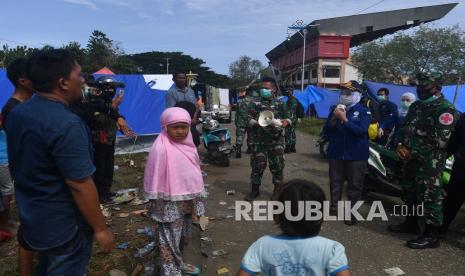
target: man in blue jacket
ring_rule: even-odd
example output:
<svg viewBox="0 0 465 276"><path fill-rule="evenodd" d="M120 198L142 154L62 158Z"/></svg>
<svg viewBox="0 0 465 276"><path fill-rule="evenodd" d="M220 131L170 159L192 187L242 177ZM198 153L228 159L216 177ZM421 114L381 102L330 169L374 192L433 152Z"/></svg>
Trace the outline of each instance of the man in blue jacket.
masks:
<svg viewBox="0 0 465 276"><path fill-rule="evenodd" d="M341 198L344 182L347 181L348 185L348 198L351 202L352 206L361 199L366 168L369 155L369 145L368 130L371 120L371 114L368 108L360 103L361 95L361 87L356 81L351 81L341 86L340 104L332 108L323 130L329 139L328 152L329 166L330 188L331 197L330 202L331 214L337 213L337 205ZM352 217L344 222L348 225L352 225L356 223L356 219Z"/></svg>

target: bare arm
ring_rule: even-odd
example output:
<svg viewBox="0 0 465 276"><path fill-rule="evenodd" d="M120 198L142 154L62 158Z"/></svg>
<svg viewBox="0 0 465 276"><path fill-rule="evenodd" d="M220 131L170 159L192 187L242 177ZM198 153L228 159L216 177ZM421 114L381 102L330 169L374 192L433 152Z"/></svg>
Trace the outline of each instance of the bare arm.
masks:
<svg viewBox="0 0 465 276"><path fill-rule="evenodd" d="M345 270L341 271L337 273L336 272L336 276L351 276L351 274L349 270Z"/></svg>
<svg viewBox="0 0 465 276"><path fill-rule="evenodd" d="M252 275L246 272L242 269L241 269L237 272L236 276L250 276ZM341 275L344 276L346 275Z"/></svg>
<svg viewBox="0 0 465 276"><path fill-rule="evenodd" d="M104 252L109 252L112 248L114 244L114 236L110 229L107 227L105 219L101 211L97 191L95 185L91 177L90 176L79 180L74 180L66 179L66 183L69 185L74 201L82 214L94 231L96 239Z"/></svg>

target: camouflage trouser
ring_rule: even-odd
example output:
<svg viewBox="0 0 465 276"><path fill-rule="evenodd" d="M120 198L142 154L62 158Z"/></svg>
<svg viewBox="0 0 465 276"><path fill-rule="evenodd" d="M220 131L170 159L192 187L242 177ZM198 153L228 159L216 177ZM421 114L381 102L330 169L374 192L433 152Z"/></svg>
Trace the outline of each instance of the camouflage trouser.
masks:
<svg viewBox="0 0 465 276"><path fill-rule="evenodd" d="M422 219L427 224L438 226L442 225L443 221L443 213L442 209L443 207L444 191L442 182L440 178L440 174L432 176L425 173L428 169L433 170L428 166L419 166L418 161L411 161L404 166L403 179L401 184L402 186L402 197L406 205L411 206L417 206L423 203L424 207L424 216Z"/></svg>
<svg viewBox="0 0 465 276"><path fill-rule="evenodd" d="M247 133L247 145L249 145L249 136L248 131L246 127L236 127L236 148L242 148L244 138Z"/></svg>
<svg viewBox="0 0 465 276"><path fill-rule="evenodd" d="M283 170L285 165L284 160L284 147L282 144L272 145L264 145L256 144L251 146L253 150L250 162L252 171L251 174L251 181L252 187L258 187L261 185L261 181L262 177L267 165L267 161L269 164L269 168L272 174L272 182L276 187L282 184L283 180Z"/></svg>
<svg viewBox="0 0 465 276"><path fill-rule="evenodd" d="M290 126L285 129L285 141L286 145L289 145L296 144L296 137L295 128L294 126Z"/></svg>

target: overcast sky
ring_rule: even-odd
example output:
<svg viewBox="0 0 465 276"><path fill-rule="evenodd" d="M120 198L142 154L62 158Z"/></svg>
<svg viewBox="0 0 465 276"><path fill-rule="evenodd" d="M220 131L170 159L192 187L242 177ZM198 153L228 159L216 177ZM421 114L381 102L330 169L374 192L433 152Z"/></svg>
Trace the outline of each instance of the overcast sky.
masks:
<svg viewBox="0 0 465 276"><path fill-rule="evenodd" d="M248 55L267 63L265 54L285 39L287 26L300 19L309 24L313 20L354 14L370 6L364 13L456 2L458 6L445 17L437 22L437 26L450 26L458 24L465 29L465 0L454 1L432 0L314 0L301 1L292 0L2 0L0 20L0 44L8 44L14 46L21 44L33 47L40 47L46 44L58 47L70 41L77 41L85 46L92 31L96 29L103 31L112 39L119 42L127 53L135 53L149 51L181 51L206 61L206 65L219 73L228 74L228 65L242 55Z"/></svg>

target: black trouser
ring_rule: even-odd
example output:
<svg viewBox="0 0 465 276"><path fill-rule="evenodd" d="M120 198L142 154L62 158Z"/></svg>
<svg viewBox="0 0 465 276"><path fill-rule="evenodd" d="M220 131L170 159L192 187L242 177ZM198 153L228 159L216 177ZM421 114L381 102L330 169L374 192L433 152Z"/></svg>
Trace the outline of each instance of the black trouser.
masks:
<svg viewBox="0 0 465 276"><path fill-rule="evenodd" d="M345 181L348 183L347 196L349 200L353 204L362 199L362 195L367 164L367 160L358 161L354 161L338 160L330 159L329 162L330 191L331 196L330 201L330 208L337 208L337 204L341 199L343 188Z"/></svg>
<svg viewBox="0 0 465 276"><path fill-rule="evenodd" d="M95 181L98 192L100 198L108 197L110 192L113 180L114 166L114 160L115 146L113 145L94 144L94 162L96 169L94 176L94 181Z"/></svg>
<svg viewBox="0 0 465 276"><path fill-rule="evenodd" d="M464 161L456 161L454 164L450 180L448 184L444 185L446 196L443 203L443 214L444 218L443 225L443 229L447 229L456 216L462 205L465 201L465 173L463 170L465 163Z"/></svg>

